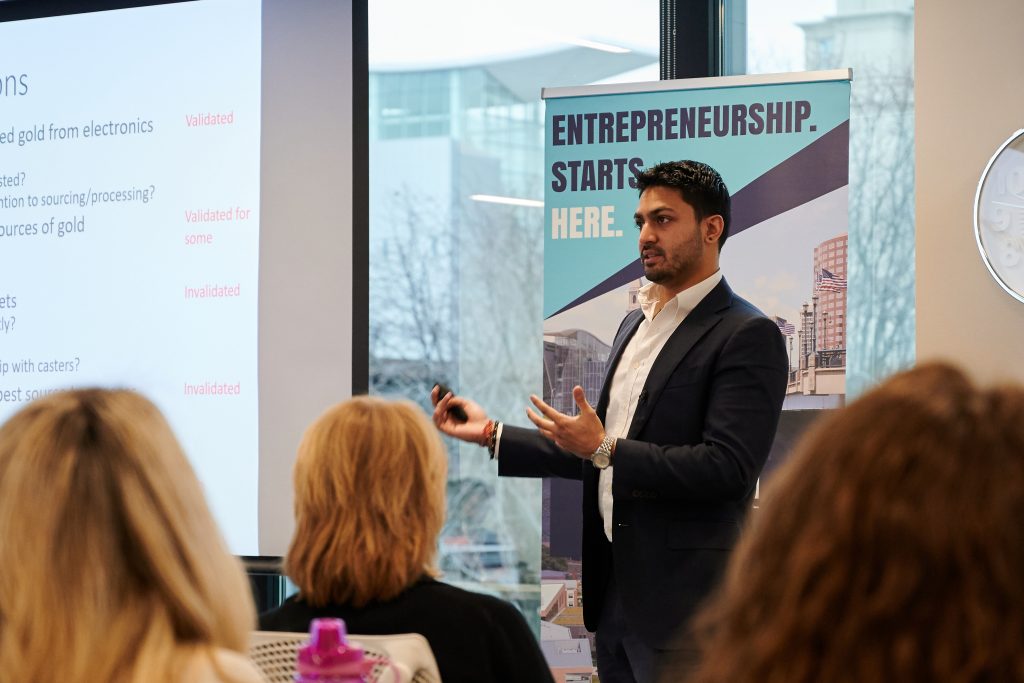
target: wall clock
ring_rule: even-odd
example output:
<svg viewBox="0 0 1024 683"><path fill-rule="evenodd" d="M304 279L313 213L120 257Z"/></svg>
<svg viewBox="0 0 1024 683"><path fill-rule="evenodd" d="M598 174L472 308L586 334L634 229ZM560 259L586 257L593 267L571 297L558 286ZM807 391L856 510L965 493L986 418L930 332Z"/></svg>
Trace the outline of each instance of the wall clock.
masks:
<svg viewBox="0 0 1024 683"><path fill-rule="evenodd" d="M1012 134L997 150L988 163L980 178L975 200L974 214L975 236L985 264L992 276L1001 287L1017 300L1024 302L1024 128Z"/></svg>

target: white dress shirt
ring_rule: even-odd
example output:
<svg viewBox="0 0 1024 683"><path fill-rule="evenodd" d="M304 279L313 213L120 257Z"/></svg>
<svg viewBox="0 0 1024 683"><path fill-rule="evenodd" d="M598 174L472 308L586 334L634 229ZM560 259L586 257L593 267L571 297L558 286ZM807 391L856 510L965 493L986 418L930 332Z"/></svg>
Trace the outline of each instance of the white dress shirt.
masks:
<svg viewBox="0 0 1024 683"><path fill-rule="evenodd" d="M655 315L656 306L658 302L655 283L647 284L639 290L638 299L644 318L623 351L611 381L608 406L604 422L606 434L615 438L625 438L637 408L640 396L654 362L672 334L688 315L723 278L719 269L706 279L677 294ZM599 510L603 520L606 538L612 542L613 497L612 488L614 466L610 466L599 473Z"/></svg>

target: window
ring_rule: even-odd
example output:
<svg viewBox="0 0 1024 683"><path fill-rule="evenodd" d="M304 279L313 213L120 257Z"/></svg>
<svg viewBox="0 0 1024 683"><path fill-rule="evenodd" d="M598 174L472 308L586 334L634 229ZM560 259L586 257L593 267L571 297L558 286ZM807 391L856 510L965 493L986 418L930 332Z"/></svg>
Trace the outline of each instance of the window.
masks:
<svg viewBox="0 0 1024 683"><path fill-rule="evenodd" d="M913 363L915 350L915 250L914 199L913 0L747 0L747 62L750 74L853 67L851 110L848 266L837 273L845 277L848 269L848 360L846 370L847 394L854 395L886 376Z"/></svg>
<svg viewBox="0 0 1024 683"><path fill-rule="evenodd" d="M385 0L369 4L370 104L370 391L409 398L426 406L431 385L441 380L482 404L494 418L524 425L524 408L531 393L541 394L544 346L541 332L543 209L479 201L473 197L483 195L525 200L542 200L544 123L541 87L658 79L658 1L640 0L627 6L613 0L576 0L560 3L529 0L503 6L464 0L421 3ZM539 603L541 485L538 481L497 478L496 467L479 447L451 442L449 448L448 521L442 535L439 557L445 580L516 601L534 621ZM582 345L575 337L556 344Z"/></svg>

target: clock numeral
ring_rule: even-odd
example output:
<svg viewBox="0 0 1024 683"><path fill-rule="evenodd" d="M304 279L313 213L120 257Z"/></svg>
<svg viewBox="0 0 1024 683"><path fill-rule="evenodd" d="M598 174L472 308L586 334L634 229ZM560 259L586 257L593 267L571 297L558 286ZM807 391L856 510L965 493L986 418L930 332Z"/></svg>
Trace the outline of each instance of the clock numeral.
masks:
<svg viewBox="0 0 1024 683"><path fill-rule="evenodd" d="M985 224L993 231L999 233L1003 232L1009 228L1012 220L1012 212L1007 207L996 205L989 207L989 213L985 219Z"/></svg>
<svg viewBox="0 0 1024 683"><path fill-rule="evenodd" d="M998 182L997 188L1000 195L1004 195L1009 194L1019 198L1024 198L1024 167L1017 165L1010 169L1001 169L997 176Z"/></svg>
<svg viewBox="0 0 1024 683"><path fill-rule="evenodd" d="M1000 254L1000 260L1003 265L1010 268L1016 267L1020 263L1023 244L1021 239L1017 238L1015 239L1011 238L1002 242L1002 248Z"/></svg>

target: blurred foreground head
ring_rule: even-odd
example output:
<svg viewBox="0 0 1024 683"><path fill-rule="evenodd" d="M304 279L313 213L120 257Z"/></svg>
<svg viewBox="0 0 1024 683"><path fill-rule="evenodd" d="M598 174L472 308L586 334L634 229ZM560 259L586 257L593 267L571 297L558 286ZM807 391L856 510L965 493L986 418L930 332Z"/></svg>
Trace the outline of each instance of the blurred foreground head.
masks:
<svg viewBox="0 0 1024 683"><path fill-rule="evenodd" d="M980 389L951 365L928 364L895 376L850 405L820 420L780 471L769 482L759 512L732 559L725 584L698 621L704 659L693 681L721 683L757 681L761 683L900 681L1024 681L1024 441L1024 391L1016 387Z"/></svg>
<svg viewBox="0 0 1024 683"><path fill-rule="evenodd" d="M151 402L134 392L93 389L56 393L27 405L0 428L0 678L12 681L93 682L179 680L190 658L203 649L224 648L244 653L255 612L242 568L228 552L204 500L200 484L165 419Z"/></svg>
<svg viewBox="0 0 1024 683"><path fill-rule="evenodd" d="M425 575L432 575L438 537L445 518L446 453L435 429L418 405L359 395L327 410L307 431L301 442L294 471L296 528L284 567L305 601L317 607L330 603L362 606L371 601L391 599Z"/></svg>

